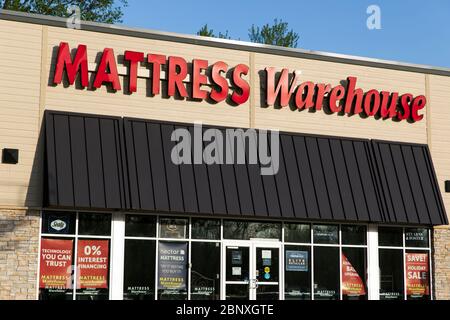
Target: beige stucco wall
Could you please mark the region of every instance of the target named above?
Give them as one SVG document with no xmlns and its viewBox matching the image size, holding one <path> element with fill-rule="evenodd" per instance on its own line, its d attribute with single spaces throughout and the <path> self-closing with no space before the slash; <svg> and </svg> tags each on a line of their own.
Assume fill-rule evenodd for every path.
<svg viewBox="0 0 450 320">
<path fill-rule="evenodd" d="M 0 148 L 19 148 L 20 160 L 18 165 L 0 164 L 0 219 L 8 219 L 9 209 L 18 208 L 39 208 L 42 196 L 43 160 L 42 144 L 37 148 L 44 109 L 125 116 L 185 122 L 201 121 L 207 124 L 277 129 L 298 132 L 425 143 L 429 143 L 446 207 L 450 214 L 450 194 L 444 194 L 444 181 L 450 179 L 450 78 L 419 73 L 295 58 L 210 47 L 128 37 L 0 20 Z M 79 90 L 74 87 L 54 86 L 49 84 L 53 71 L 51 67 L 59 41 L 68 42 L 73 49 L 79 44 L 87 44 L 91 71 L 95 70 L 95 57 L 106 47 L 111 47 L 119 57 L 127 50 L 182 56 L 188 61 L 194 58 L 205 59 L 212 63 L 221 59 L 233 67 L 241 62 L 250 66 L 250 73 L 246 78 L 251 84 L 251 96 L 248 102 L 237 107 L 231 106 L 224 102 L 214 105 L 203 102 L 177 100 L 173 98 L 149 97 L 146 92 L 148 71 L 142 66 L 138 83 L 138 92 L 130 96 L 124 92 L 110 93 L 103 87 L 97 90 Z M 416 123 L 385 121 L 369 117 L 328 115 L 323 112 L 292 111 L 288 109 L 261 108 L 260 91 L 260 72 L 267 66 L 302 71 L 302 79 L 335 85 L 349 76 L 358 76 L 358 86 L 366 90 L 373 89 L 418 95 L 425 94 L 428 100 L 424 119 Z M 436 252 L 447 252 L 436 265 L 442 272 L 439 292 L 450 292 L 450 271 L 444 267 L 447 261 L 449 241 L 437 241 Z M 15 235 L 0 231 L 3 241 L 9 242 Z M 18 297 L 9 291 L 2 290 L 0 296 Z M 37 229 L 32 225 L 29 236 L 37 237 Z M 10 256 L 4 256 L 0 249 L 0 266 Z M 119 73 L 125 74 L 126 68 L 119 66 Z M 11 268 L 16 264 L 7 262 Z M 38 250 L 36 246 L 29 250 Z M 124 82 L 121 75 L 122 87 Z"/>
</svg>

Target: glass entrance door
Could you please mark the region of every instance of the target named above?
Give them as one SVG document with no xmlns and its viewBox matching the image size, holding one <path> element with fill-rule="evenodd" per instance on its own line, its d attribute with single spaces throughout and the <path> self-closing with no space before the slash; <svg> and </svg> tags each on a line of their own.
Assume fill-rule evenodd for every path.
<svg viewBox="0 0 450 320">
<path fill-rule="evenodd" d="M 281 261 L 280 257 L 281 247 L 279 243 L 264 241 L 255 241 L 238 242 L 234 241 L 224 243 L 223 249 L 224 267 L 224 274 L 223 297 L 227 300 L 277 300 L 281 299 L 281 295 L 280 284 L 282 283 L 280 274 L 281 266 Z"/>
</svg>

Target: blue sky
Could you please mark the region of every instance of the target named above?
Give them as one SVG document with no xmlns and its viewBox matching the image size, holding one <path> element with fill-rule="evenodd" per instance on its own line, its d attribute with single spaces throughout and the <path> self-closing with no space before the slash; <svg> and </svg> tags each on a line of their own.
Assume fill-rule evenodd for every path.
<svg viewBox="0 0 450 320">
<path fill-rule="evenodd" d="M 221 1 L 201 0 L 191 1 L 171 0 L 167 1 L 129 0 L 129 5 L 125 10 L 123 25 L 188 34 L 195 34 L 205 23 L 217 33 L 228 31 L 231 38 L 248 41 L 248 29 L 252 24 L 259 25 L 272 22 L 275 17 L 289 23 L 289 27 L 295 30 L 300 36 L 298 48 L 331 52 L 445 67 L 450 67 L 450 0 L 334 0 L 288 0 L 269 1 L 263 0 L 233 0 Z M 367 16 L 366 8 L 373 3 L 381 8 L 381 30 L 369 30 L 366 25 Z"/>
</svg>

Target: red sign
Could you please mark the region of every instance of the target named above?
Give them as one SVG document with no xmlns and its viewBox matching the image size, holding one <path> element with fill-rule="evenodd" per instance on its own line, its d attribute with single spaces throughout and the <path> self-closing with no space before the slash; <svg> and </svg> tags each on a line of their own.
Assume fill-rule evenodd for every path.
<svg viewBox="0 0 450 320">
<path fill-rule="evenodd" d="M 429 260 L 428 253 L 406 253 L 405 259 L 406 263 L 406 281 L 407 295 L 419 296 L 428 295 L 430 294 L 429 281 Z"/>
<path fill-rule="evenodd" d="M 358 114 L 364 117 L 370 116 L 383 119 L 407 120 L 412 122 L 419 121 L 424 117 L 418 113 L 426 104 L 426 98 L 423 94 L 415 97 L 412 94 L 406 93 L 400 96 L 398 92 L 379 91 L 374 89 L 365 92 L 360 88 L 356 87 L 357 77 L 347 77 L 346 86 L 340 85 L 333 87 L 329 84 L 320 83 L 318 84 L 308 81 L 300 83 L 300 73 L 293 72 L 292 81 L 290 81 L 289 69 L 283 69 L 276 84 L 275 81 L 276 69 L 272 67 L 266 68 L 267 82 L 267 105 L 274 105 L 279 98 L 279 107 L 285 107 L 289 105 L 292 99 L 297 110 L 309 109 L 322 110 L 322 107 L 328 113 L 332 113 L 345 114 L 349 116 Z"/>
<path fill-rule="evenodd" d="M 77 289 L 96 288 L 94 289 L 108 288 L 109 252 L 109 240 L 78 240 L 77 267 Z"/>
<path fill-rule="evenodd" d="M 248 74 L 249 69 L 247 65 L 239 64 L 232 69 L 224 62 L 218 61 L 211 65 L 206 60 L 194 59 L 192 63 L 192 68 L 188 68 L 188 63 L 183 57 L 148 54 L 146 60 L 143 52 L 125 51 L 124 56 L 124 63 L 128 70 L 128 90 L 130 94 L 137 91 L 137 78 L 139 65 L 145 62 L 151 69 L 151 95 L 160 95 L 160 81 L 161 67 L 167 64 L 167 95 L 200 100 L 209 98 L 215 102 L 220 102 L 229 98 L 234 104 L 239 105 L 244 103 L 249 99 L 250 85 L 241 77 Z M 74 84 L 77 74 L 80 73 L 80 84 L 82 88 L 89 87 L 87 45 L 79 45 L 73 60 L 71 55 L 69 45 L 61 41 L 59 48 L 53 80 L 53 84 L 57 85 L 62 82 L 64 71 L 66 71 L 67 79 L 70 85 Z M 109 84 L 113 90 L 118 91 L 122 90 L 114 51 L 110 48 L 105 48 L 99 62 L 92 86 L 99 89 L 102 85 Z M 185 82 L 189 73 L 192 86 L 189 92 Z M 232 85 L 230 88 L 226 76 L 230 70 L 230 81 Z M 210 68 L 209 85 L 206 73 Z"/>
<path fill-rule="evenodd" d="M 418 113 L 426 106 L 426 96 L 420 95 L 415 97 L 409 93 L 390 92 L 373 89 L 366 91 L 356 87 L 357 78 L 349 76 L 345 85 L 334 86 L 324 83 L 314 83 L 310 81 L 301 82 L 300 73 L 293 72 L 292 76 L 287 69 L 283 69 L 279 73 L 275 67 L 266 67 L 265 71 L 266 81 L 266 104 L 270 106 L 285 107 L 289 105 L 295 110 L 312 109 L 344 115 L 359 115 L 363 117 L 374 117 L 378 119 L 393 119 L 397 121 L 405 120 L 413 122 L 422 120 L 423 115 Z M 139 66 L 143 64 L 150 69 L 151 95 L 161 95 L 161 68 L 165 65 L 167 89 L 167 97 L 175 97 L 201 101 L 209 99 L 215 103 L 227 100 L 235 105 L 244 104 L 250 97 L 250 84 L 242 78 L 249 73 L 249 67 L 243 63 L 230 68 L 224 61 L 218 61 L 210 65 L 207 60 L 193 59 L 189 64 L 183 57 L 154 54 L 145 55 L 143 52 L 125 51 L 123 55 L 123 63 L 128 70 L 127 80 L 128 93 L 132 94 L 138 90 L 137 79 Z M 52 81 L 54 85 L 61 84 L 65 72 L 69 84 L 73 85 L 79 72 L 80 84 L 82 88 L 90 87 L 87 51 L 87 46 L 80 43 L 73 58 L 68 43 L 60 42 L 54 76 Z M 98 63 L 91 87 L 91 89 L 99 88 L 103 85 L 108 85 L 115 91 L 120 91 L 123 87 L 120 82 L 115 53 L 112 48 L 105 48 Z M 191 86 L 186 85 L 188 75 Z"/>
<path fill-rule="evenodd" d="M 366 293 L 364 283 L 362 279 L 350 262 L 343 253 L 342 255 L 342 291 L 343 295 L 356 296 L 365 295 Z"/>
<path fill-rule="evenodd" d="M 71 276 L 72 270 L 73 240 L 49 239 L 41 239 L 40 266 L 40 274 L 39 287 L 47 289 L 51 288 L 54 289 L 72 289 L 72 280 Z"/>
</svg>

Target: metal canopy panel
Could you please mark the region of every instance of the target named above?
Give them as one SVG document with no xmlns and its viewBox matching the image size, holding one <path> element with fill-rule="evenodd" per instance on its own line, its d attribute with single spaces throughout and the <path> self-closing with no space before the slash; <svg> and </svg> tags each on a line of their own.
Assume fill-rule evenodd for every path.
<svg viewBox="0 0 450 320">
<path fill-rule="evenodd" d="M 128 180 L 124 160 L 122 119 L 120 118 L 45 111 L 46 137 L 46 186 L 45 199 L 49 207 L 53 207 L 109 209 L 118 209 L 127 208 L 129 201 L 128 196 L 129 192 L 127 185 Z"/>
<path fill-rule="evenodd" d="M 425 224 L 436 225 L 448 224 L 447 217 L 438 184 L 431 158 L 431 154 L 427 145 L 401 143 L 381 141 L 372 141 L 374 155 L 376 159 L 378 175 L 380 180 L 382 193 L 381 195 L 384 203 L 385 217 L 385 221 L 395 223 Z"/>
<path fill-rule="evenodd" d="M 128 118 L 118 118 L 55 112 L 46 112 L 47 162 L 47 206 L 98 209 L 112 209 L 179 213 L 219 217 L 238 217 L 355 222 L 393 223 L 427 225 L 447 224 L 447 219 L 428 147 L 423 145 L 288 133 L 280 133 L 280 149 L 279 169 L 277 175 L 260 175 L 261 164 L 248 164 L 249 155 L 246 149 L 246 164 L 173 164 L 171 157 L 177 142 L 170 140 L 174 129 L 184 129 L 194 137 L 194 125 Z M 226 144 L 226 127 L 213 127 L 221 132 Z M 210 142 L 203 142 L 202 149 Z M 203 130 L 213 128 L 204 125 Z"/>
</svg>

